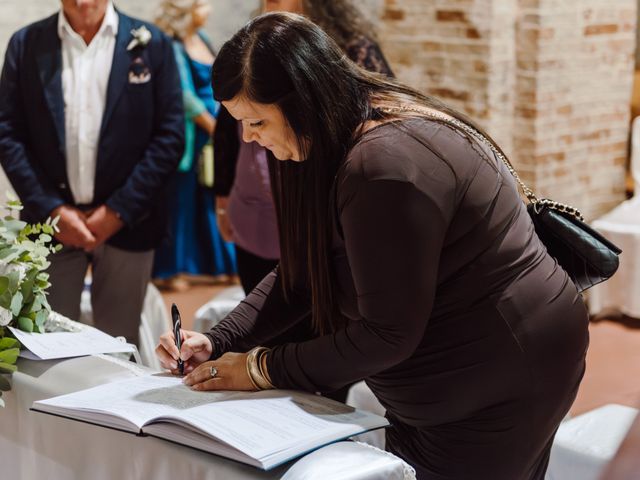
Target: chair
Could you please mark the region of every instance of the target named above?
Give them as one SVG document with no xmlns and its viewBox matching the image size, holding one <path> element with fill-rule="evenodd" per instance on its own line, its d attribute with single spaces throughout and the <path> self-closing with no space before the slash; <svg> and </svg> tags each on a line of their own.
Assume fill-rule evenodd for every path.
<svg viewBox="0 0 640 480">
<path fill-rule="evenodd" d="M 573 418 L 562 423 L 559 428 L 552 447 L 549 464 L 545 480 L 565 480 L 569 479 L 592 480 L 598 479 L 603 470 L 612 459 L 630 428 L 638 413 L 637 409 L 621 405 L 609 404 Z"/>
<path fill-rule="evenodd" d="M 606 310 L 613 310 L 631 317 L 640 318 L 640 297 L 636 294 L 640 289 L 640 264 L 636 263 L 640 249 L 640 195 L 624 202 L 608 213 L 592 222 L 592 226 L 604 235 L 623 250 L 620 256 L 620 266 L 615 275 L 609 280 L 590 289 L 588 293 L 590 314 L 595 315 Z M 636 192 L 640 192 L 640 117 L 636 117 L 633 122 L 632 131 L 631 168 Z"/>
<path fill-rule="evenodd" d="M 244 291 L 241 286 L 232 286 L 225 289 L 210 300 L 210 301 L 203 305 L 196 311 L 194 321 L 194 331 L 203 332 L 207 331 L 218 323 L 236 307 L 245 297 Z"/>
<path fill-rule="evenodd" d="M 368 411 L 379 415 L 384 416 L 386 411 L 369 388 L 364 381 L 360 381 L 351 386 L 347 395 L 346 404 L 362 410 Z M 373 446 L 384 450 L 385 446 L 385 429 L 379 429 L 352 437 L 353 440 L 366 443 Z"/>
</svg>

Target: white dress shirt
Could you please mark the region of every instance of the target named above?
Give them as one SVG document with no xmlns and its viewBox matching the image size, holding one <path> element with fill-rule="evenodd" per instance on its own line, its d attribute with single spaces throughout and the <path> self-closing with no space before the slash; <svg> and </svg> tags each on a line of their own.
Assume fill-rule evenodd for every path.
<svg viewBox="0 0 640 480">
<path fill-rule="evenodd" d="M 58 18 L 58 33 L 61 40 L 62 54 L 62 83 L 64 102 L 66 158 L 66 165 L 70 189 L 77 204 L 88 204 L 93 201 L 97 155 L 101 125 L 106 103 L 107 90 L 113 59 L 119 20 L 113 4 L 109 2 L 101 27 L 89 45 L 71 27 L 61 9 Z"/>
</svg>

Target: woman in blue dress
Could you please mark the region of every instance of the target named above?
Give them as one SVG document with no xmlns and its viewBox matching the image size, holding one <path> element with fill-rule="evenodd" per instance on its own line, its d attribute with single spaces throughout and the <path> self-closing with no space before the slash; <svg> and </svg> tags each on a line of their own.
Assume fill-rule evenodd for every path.
<svg viewBox="0 0 640 480">
<path fill-rule="evenodd" d="M 235 273 L 235 255 L 232 245 L 223 241 L 218 231 L 215 213 L 215 198 L 210 187 L 213 157 L 210 142 L 215 128 L 219 105 L 213 98 L 211 83 L 212 65 L 215 57 L 207 37 L 201 29 L 205 24 L 211 8 L 205 0 L 163 0 L 156 22 L 160 28 L 174 39 L 174 50 L 180 74 L 185 112 L 186 148 L 170 190 L 170 230 L 168 238 L 156 251 L 153 276 L 161 287 L 183 288 L 188 286 L 179 274 L 216 276 Z"/>
</svg>

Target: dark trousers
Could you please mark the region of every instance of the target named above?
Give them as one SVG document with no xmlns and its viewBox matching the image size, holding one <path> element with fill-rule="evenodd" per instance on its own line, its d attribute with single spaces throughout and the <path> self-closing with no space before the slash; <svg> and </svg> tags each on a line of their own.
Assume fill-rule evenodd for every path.
<svg viewBox="0 0 640 480">
<path fill-rule="evenodd" d="M 256 255 L 236 245 L 236 260 L 239 278 L 246 296 L 259 284 L 261 280 L 275 268 L 278 264 L 278 259 L 267 259 Z"/>
</svg>

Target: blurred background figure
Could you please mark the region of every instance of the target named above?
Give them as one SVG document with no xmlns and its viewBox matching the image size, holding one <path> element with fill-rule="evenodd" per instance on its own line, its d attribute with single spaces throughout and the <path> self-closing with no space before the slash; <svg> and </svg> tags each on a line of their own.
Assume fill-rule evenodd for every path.
<svg viewBox="0 0 640 480">
<path fill-rule="evenodd" d="M 94 324 L 99 329 L 137 344 L 142 307 L 152 269 L 153 251 L 160 242 L 166 230 L 165 188 L 177 165 L 184 146 L 183 111 L 178 74 L 169 38 L 152 25 L 117 11 L 110 0 L 61 0 L 59 12 L 23 28 L 13 35 L 7 48 L 0 85 L 0 160 L 7 176 L 24 205 L 22 218 L 29 222 L 44 222 L 46 218 L 59 216 L 57 239 L 65 248 L 51 256 L 49 302 L 54 310 L 74 320 L 80 317 L 80 302 L 86 274 L 90 266 L 92 274 L 91 297 Z"/>
<path fill-rule="evenodd" d="M 213 98 L 211 83 L 211 70 L 215 54 L 210 42 L 203 30 L 211 11 L 210 3 L 205 0 L 162 0 L 155 23 L 174 40 L 173 47 L 180 75 L 185 113 L 185 150 L 174 181 L 170 188 L 170 224 L 168 240 L 157 249 L 154 261 L 153 275 L 156 285 L 162 288 L 181 290 L 188 288 L 188 280 L 180 274 L 215 276 L 235 274 L 235 253 L 232 245 L 227 244 L 219 235 L 215 215 L 215 199 L 211 188 L 213 181 L 213 151 L 210 142 L 215 129 L 219 105 Z"/>
<path fill-rule="evenodd" d="M 268 163 L 266 151 L 255 142 L 247 143 L 242 140 L 242 127 L 222 107 L 215 135 L 215 185 L 218 225 L 223 236 L 226 240 L 235 242 L 238 272 L 243 289 L 247 295 L 277 264 L 279 257 L 279 243 L 275 211 L 271 194 Z M 262 12 L 285 11 L 304 14 L 328 33 L 353 61 L 369 71 L 394 76 L 376 40 L 375 30 L 352 3 L 346 0 L 323 1 L 319 0 L 263 0 Z"/>
</svg>

